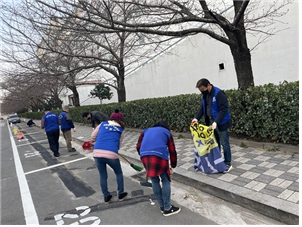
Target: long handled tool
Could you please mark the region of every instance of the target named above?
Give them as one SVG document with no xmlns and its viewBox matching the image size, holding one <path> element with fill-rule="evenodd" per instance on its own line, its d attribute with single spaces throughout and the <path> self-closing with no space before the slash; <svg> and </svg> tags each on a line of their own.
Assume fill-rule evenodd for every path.
<svg viewBox="0 0 302 227">
<path fill-rule="evenodd" d="M 141 171 L 144 169 L 143 167 L 136 165 L 132 163 L 123 156 L 122 154 L 118 153 L 120 157 L 121 157 L 127 162 L 128 162 L 133 169 L 140 172 Z"/>
</svg>

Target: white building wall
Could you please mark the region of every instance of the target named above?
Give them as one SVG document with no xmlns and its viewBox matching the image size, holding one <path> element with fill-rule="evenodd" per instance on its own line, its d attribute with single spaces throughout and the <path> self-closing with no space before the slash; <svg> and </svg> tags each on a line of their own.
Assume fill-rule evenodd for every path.
<svg viewBox="0 0 302 227">
<path fill-rule="evenodd" d="M 203 34 L 199 34 L 182 40 L 171 50 L 172 54 L 165 54 L 158 57 L 149 63 L 143 66 L 127 77 L 125 81 L 127 96 L 127 101 L 138 99 L 147 98 L 171 96 L 182 94 L 199 93 L 195 86 L 197 81 L 202 78 L 207 78 L 213 84 L 223 89 L 238 89 L 237 79 L 234 65 L 230 50 L 228 46 L 209 37 Z M 299 17 L 298 2 L 289 5 L 289 12 L 281 20 L 288 24 L 279 24 L 277 30 L 289 27 L 288 29 L 271 37 L 268 41 L 259 45 L 258 48 L 252 51 L 252 65 L 255 85 L 261 85 L 269 83 L 279 84 L 285 80 L 290 82 L 299 80 L 299 39 L 298 41 L 299 27 L 298 23 Z M 256 45 L 258 37 L 253 38 L 250 34 L 247 37 L 250 48 Z M 219 63 L 224 63 L 225 70 L 219 70 Z"/>
</svg>

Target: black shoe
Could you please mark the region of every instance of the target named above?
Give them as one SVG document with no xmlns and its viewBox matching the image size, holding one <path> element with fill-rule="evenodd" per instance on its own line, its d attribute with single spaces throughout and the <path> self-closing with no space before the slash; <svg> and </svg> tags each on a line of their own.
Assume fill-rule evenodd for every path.
<svg viewBox="0 0 302 227">
<path fill-rule="evenodd" d="M 76 150 L 77 149 L 73 148 L 72 149 L 67 152 L 75 152 Z"/>
<path fill-rule="evenodd" d="M 160 207 L 161 213 L 165 212 L 164 211 L 164 207 Z"/>
<path fill-rule="evenodd" d="M 119 195 L 119 201 L 122 201 L 127 198 L 128 194 L 129 193 L 125 192 Z"/>
<path fill-rule="evenodd" d="M 174 207 L 172 204 L 171 207 L 168 211 L 166 210 L 164 210 L 163 215 L 165 216 L 169 216 L 179 213 L 181 210 L 182 209 L 178 207 Z"/>
<path fill-rule="evenodd" d="M 108 204 L 112 198 L 112 195 L 110 195 L 104 198 L 105 204 Z"/>
<path fill-rule="evenodd" d="M 53 156 L 57 157 L 60 157 L 60 153 L 59 153 Z"/>
</svg>

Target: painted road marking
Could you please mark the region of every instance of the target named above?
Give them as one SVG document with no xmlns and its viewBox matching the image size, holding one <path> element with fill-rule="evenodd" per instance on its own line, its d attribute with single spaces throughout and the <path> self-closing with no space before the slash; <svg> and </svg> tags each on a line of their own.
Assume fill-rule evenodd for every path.
<svg viewBox="0 0 302 227">
<path fill-rule="evenodd" d="M 39 225 L 39 223 L 36 211 L 33 202 L 31 194 L 28 185 L 23 169 L 19 155 L 18 150 L 11 132 L 11 130 L 9 126 L 8 127 L 10 134 L 10 138 L 12 146 L 13 153 L 16 171 L 19 184 L 19 186 L 21 197 L 24 213 L 26 224 L 27 225 Z"/>
<path fill-rule="evenodd" d="M 86 159 L 89 157 L 82 157 L 84 158 L 75 159 L 77 160 L 72 160 L 67 162 L 61 163 L 54 165 L 39 169 L 24 173 L 26 174 L 24 175 L 26 175 L 37 172 L 42 171 L 48 169 L 54 168 L 59 166 L 68 164 L 74 162 Z"/>
<path fill-rule="evenodd" d="M 39 143 L 46 141 L 48 141 L 48 139 L 44 139 L 46 140 L 35 141 L 35 142 L 28 143 L 17 145 L 17 147 L 28 145 L 32 144 Z"/>
<path fill-rule="evenodd" d="M 85 210 L 83 212 L 78 215 L 79 214 L 65 214 L 63 213 L 55 215 L 54 218 L 57 224 L 57 225 L 61 225 L 65 224 L 63 218 L 68 219 L 74 219 L 79 218 L 85 216 L 90 213 L 91 209 L 90 207 L 86 206 L 81 206 L 76 208 L 77 211 L 81 210 Z M 86 217 L 78 221 L 72 223 L 69 225 L 77 225 L 85 223 L 91 221 L 93 221 L 94 222 L 90 225 L 98 225 L 101 221 L 99 217 L 93 216 L 89 216 L 91 217 Z"/>
</svg>

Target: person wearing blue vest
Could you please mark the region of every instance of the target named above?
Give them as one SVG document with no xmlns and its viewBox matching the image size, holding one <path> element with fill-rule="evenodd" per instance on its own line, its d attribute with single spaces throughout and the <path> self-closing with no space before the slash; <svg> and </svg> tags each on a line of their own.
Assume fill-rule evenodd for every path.
<svg viewBox="0 0 302 227">
<path fill-rule="evenodd" d="M 62 111 L 59 116 L 61 123 L 61 130 L 63 134 L 67 146 L 68 152 L 75 152 L 76 150 L 76 149 L 72 147 L 71 141 L 72 141 L 71 129 L 73 128 L 74 133 L 76 130 L 74 126 L 73 122 L 69 114 L 69 106 L 64 106 Z"/>
<path fill-rule="evenodd" d="M 60 156 L 59 149 L 59 141 L 60 131 L 59 126 L 61 123 L 59 118 L 57 114 L 51 112 L 51 108 L 47 106 L 46 108 L 45 106 L 45 116 L 44 114 L 41 120 L 41 128 L 44 129 L 45 127 L 45 131 L 49 142 L 50 148 L 56 158 Z"/>
<path fill-rule="evenodd" d="M 177 164 L 177 154 L 172 134 L 171 134 L 168 123 L 165 121 L 158 121 L 154 126 L 142 131 L 139 137 L 136 147 L 141 160 L 146 170 L 146 175 L 151 178 L 153 191 L 159 204 L 160 209 L 164 217 L 165 216 L 170 216 L 179 213 L 181 210 L 181 208 L 171 205 L 171 179 L 170 175 L 173 174 L 173 170 Z M 169 166 L 169 159 L 170 161 L 171 169 Z"/>
<path fill-rule="evenodd" d="M 220 89 L 211 84 L 208 79 L 203 78 L 197 82 L 196 86 L 202 94 L 202 99 L 201 106 L 198 112 L 192 122 L 197 121 L 204 115 L 205 117 L 205 122 L 207 126 L 211 125 L 214 130 L 215 136 L 217 140 L 219 148 L 223 147 L 224 157 L 224 161 L 228 168 L 229 169 L 225 172 L 229 172 L 232 168 L 231 161 L 231 151 L 230 147 L 228 129 L 232 126 L 231 115 L 230 115 L 228 102 L 226 94 Z"/>
<path fill-rule="evenodd" d="M 99 172 L 100 178 L 100 184 L 104 199 L 105 204 L 108 204 L 112 198 L 112 196 L 108 190 L 107 180 L 108 176 L 107 171 L 107 165 L 112 168 L 116 176 L 118 195 L 119 201 L 123 201 L 127 197 L 128 193 L 124 191 L 124 183 L 123 174 L 119 158 L 118 152 L 124 137 L 124 123 L 113 116 L 107 120 L 102 121 L 95 129 L 91 135 L 91 137 L 95 142 L 93 153 L 94 160 Z"/>
</svg>

